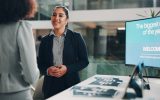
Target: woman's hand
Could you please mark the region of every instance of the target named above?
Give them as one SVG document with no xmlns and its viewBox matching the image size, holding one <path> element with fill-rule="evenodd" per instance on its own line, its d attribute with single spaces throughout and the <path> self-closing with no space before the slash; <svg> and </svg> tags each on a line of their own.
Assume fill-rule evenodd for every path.
<svg viewBox="0 0 160 100">
<path fill-rule="evenodd" d="M 61 65 L 57 66 L 52 66 L 48 68 L 48 75 L 53 76 L 58 78 L 63 76 L 67 71 L 67 67 L 64 65 Z"/>
</svg>

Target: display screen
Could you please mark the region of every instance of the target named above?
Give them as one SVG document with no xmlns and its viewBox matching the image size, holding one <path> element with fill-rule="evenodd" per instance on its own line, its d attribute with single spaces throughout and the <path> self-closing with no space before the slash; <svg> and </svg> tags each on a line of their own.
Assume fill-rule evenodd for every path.
<svg viewBox="0 0 160 100">
<path fill-rule="evenodd" d="M 131 65 L 136 65 L 139 63 L 144 63 L 145 66 L 158 67 L 160 68 L 160 17 L 157 17 L 153 18 L 149 18 L 137 20 L 127 21 L 126 21 L 125 25 L 126 23 L 126 48 L 125 59 L 125 63 Z"/>
</svg>

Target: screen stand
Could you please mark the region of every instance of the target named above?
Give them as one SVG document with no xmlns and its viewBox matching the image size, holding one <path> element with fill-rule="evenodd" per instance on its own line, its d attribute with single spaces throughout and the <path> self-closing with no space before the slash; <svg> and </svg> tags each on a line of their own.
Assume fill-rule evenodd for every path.
<svg viewBox="0 0 160 100">
<path fill-rule="evenodd" d="M 148 77 L 147 78 L 146 76 L 147 82 L 143 77 L 143 83 L 144 87 L 142 88 L 149 90 L 150 90 L 150 87 Z M 144 66 L 144 63 L 141 63 L 143 70 L 144 68 L 144 70 L 147 77 L 147 74 L 146 70 Z"/>
<path fill-rule="evenodd" d="M 135 69 L 133 75 L 131 76 L 130 87 L 133 88 L 136 94 L 136 97 L 143 97 L 143 81 L 142 68 L 141 64 L 142 65 L 141 63 L 137 65 L 136 64 Z"/>
<path fill-rule="evenodd" d="M 146 82 L 143 78 L 144 88 L 145 89 L 150 90 L 150 86 L 148 82 Z"/>
<path fill-rule="evenodd" d="M 144 63 L 138 63 L 140 64 L 136 65 L 135 70 L 131 78 L 130 87 L 134 89 L 136 94 L 136 97 L 143 97 L 143 91 L 144 89 L 148 89 L 149 90 L 150 89 L 149 80 L 147 83 L 143 77 L 143 70 L 145 67 L 144 68 Z M 147 79 L 148 81 L 148 78 Z"/>
</svg>

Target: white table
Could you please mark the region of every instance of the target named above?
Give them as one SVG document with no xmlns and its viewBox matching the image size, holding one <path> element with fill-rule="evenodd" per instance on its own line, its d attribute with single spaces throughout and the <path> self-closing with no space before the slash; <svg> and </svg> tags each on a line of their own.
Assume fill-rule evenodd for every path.
<svg viewBox="0 0 160 100">
<path fill-rule="evenodd" d="M 48 99 L 46 100 L 111 100 L 109 99 L 115 100 L 113 99 L 117 100 L 122 99 L 123 95 L 124 97 L 126 86 L 127 88 L 130 77 L 128 76 L 124 76 L 108 75 L 97 75 L 93 76 L 87 79 L 76 85 L 74 86 L 93 86 L 93 87 L 97 85 L 90 85 L 88 84 L 94 81 L 95 81 L 95 77 L 113 77 L 118 78 L 124 81 L 119 85 L 117 87 L 115 86 L 99 86 L 97 87 L 102 87 L 108 89 L 112 88 L 117 90 L 119 91 L 118 95 L 115 96 L 111 98 L 103 97 L 99 97 L 85 96 L 77 95 L 73 95 L 73 92 L 72 87 L 68 89 L 67 89 L 60 93 L 56 95 L 51 97 Z M 143 98 L 137 98 L 134 100 L 160 100 L 160 79 L 156 78 L 148 78 L 150 86 L 150 90 L 145 90 L 144 88 L 143 94 Z M 133 89 L 129 88 L 128 87 L 127 92 L 132 92 L 134 93 Z"/>
<path fill-rule="evenodd" d="M 114 98 L 106 97 L 97 97 L 87 96 L 77 95 L 73 95 L 73 92 L 72 87 L 56 95 L 51 97 L 48 99 L 46 100 L 105 100 L 116 99 L 114 100 L 120 99 L 124 96 L 125 92 L 124 93 L 126 86 L 127 88 L 130 77 L 128 76 L 124 76 L 108 75 L 94 75 L 96 76 L 91 76 L 93 77 L 89 78 L 86 80 L 76 85 L 77 86 L 86 86 L 95 87 L 99 87 L 107 89 L 114 89 L 118 90 L 118 94 L 113 97 Z M 104 86 L 94 85 L 90 85 L 88 84 L 94 81 L 95 81 L 95 77 L 99 77 L 110 78 L 118 78 L 124 82 L 121 83 L 117 86 Z"/>
</svg>

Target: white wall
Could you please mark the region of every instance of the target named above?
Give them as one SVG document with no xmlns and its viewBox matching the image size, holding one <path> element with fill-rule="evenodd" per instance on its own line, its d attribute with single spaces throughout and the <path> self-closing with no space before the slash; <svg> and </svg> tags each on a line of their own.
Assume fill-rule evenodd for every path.
<svg viewBox="0 0 160 100">
<path fill-rule="evenodd" d="M 112 21 L 126 21 L 131 20 L 142 19 L 142 17 L 137 15 L 138 14 L 144 15 L 148 17 L 150 17 L 150 9 L 154 9 L 155 13 L 156 12 L 160 11 L 160 10 L 159 6 L 158 8 L 142 8 L 122 9 L 118 9 L 102 10 L 90 10 L 70 11 L 70 22 L 95 22 Z M 49 21 L 30 21 L 33 27 L 33 29 L 51 29 L 52 27 L 51 22 Z M 147 14 L 145 13 L 146 11 L 147 13 Z"/>
</svg>

